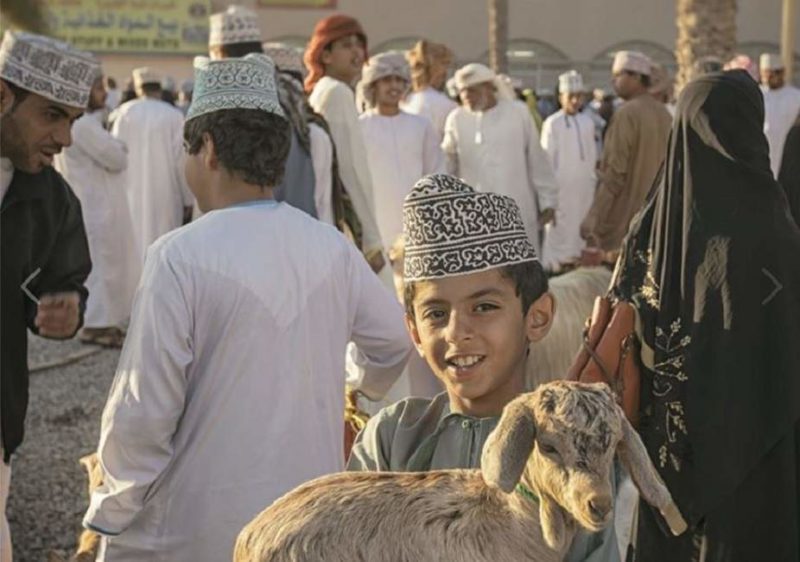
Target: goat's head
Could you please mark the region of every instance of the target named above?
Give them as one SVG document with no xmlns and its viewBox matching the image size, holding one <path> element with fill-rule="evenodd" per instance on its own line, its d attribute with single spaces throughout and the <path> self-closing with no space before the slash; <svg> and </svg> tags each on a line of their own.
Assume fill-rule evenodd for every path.
<svg viewBox="0 0 800 562">
<path fill-rule="evenodd" d="M 482 454 L 483 475 L 487 483 L 510 494 L 526 471 L 540 497 L 540 517 L 545 541 L 554 549 L 562 549 L 567 536 L 566 529 L 576 523 L 589 530 L 597 531 L 606 526 L 613 514 L 613 499 L 611 485 L 613 460 L 615 451 L 631 475 L 643 498 L 660 509 L 674 533 L 679 534 L 685 530 L 686 525 L 652 464 L 638 435 L 628 422 L 607 385 L 557 381 L 541 385 L 535 392 L 521 395 L 507 405 L 495 431 L 489 436 Z"/>
</svg>

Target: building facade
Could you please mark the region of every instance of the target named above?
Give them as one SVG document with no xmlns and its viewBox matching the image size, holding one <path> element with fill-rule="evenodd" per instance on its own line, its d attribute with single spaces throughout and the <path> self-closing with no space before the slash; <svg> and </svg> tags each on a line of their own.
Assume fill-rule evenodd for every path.
<svg viewBox="0 0 800 562">
<path fill-rule="evenodd" d="M 622 49 L 641 50 L 674 73 L 676 64 L 673 51 L 677 34 L 675 4 L 672 0 L 509 0 L 509 73 L 528 87 L 553 89 L 559 72 L 574 68 L 584 73 L 587 83 L 595 87 L 608 87 L 610 83 L 609 69 L 613 53 Z M 368 33 L 370 53 L 407 48 L 422 37 L 447 44 L 456 53 L 457 63 L 488 60 L 487 2 L 483 0 L 242 0 L 236 3 L 255 9 L 260 15 L 264 40 L 285 42 L 303 49 L 316 21 L 337 11 L 357 17 Z M 762 51 L 779 52 L 782 0 L 739 0 L 737 19 L 738 50 L 756 60 Z M 136 66 L 150 65 L 179 81 L 192 75 L 191 55 L 109 54 L 101 55 L 107 73 L 121 80 Z M 211 11 L 223 11 L 229 3 L 223 0 L 211 0 Z M 800 56 L 795 55 L 795 81 L 800 80 Z M 795 27 L 800 30 L 800 12 Z"/>
</svg>

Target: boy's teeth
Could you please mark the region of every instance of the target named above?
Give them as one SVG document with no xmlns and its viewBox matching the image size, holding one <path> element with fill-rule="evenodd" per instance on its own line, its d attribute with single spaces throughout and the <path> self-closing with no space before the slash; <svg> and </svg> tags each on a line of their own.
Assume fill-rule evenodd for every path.
<svg viewBox="0 0 800 562">
<path fill-rule="evenodd" d="M 475 364 L 480 361 L 481 357 L 479 356 L 464 356 L 460 357 L 456 357 L 451 360 L 452 363 L 459 367 L 469 367 Z"/>
</svg>

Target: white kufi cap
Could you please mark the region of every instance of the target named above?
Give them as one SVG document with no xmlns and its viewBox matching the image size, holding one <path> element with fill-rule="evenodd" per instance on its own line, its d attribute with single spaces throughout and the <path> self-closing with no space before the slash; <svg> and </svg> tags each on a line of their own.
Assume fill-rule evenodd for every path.
<svg viewBox="0 0 800 562">
<path fill-rule="evenodd" d="M 583 93 L 585 89 L 582 76 L 576 70 L 571 70 L 565 73 L 564 73 L 559 76 L 559 92 L 570 94 L 577 93 Z"/>
<path fill-rule="evenodd" d="M 16 85 L 25 90 L 62 104 L 82 109 L 87 107 L 92 84 L 100 74 L 100 63 L 91 53 L 78 50 L 66 43 L 47 37 L 30 33 L 6 30 L 0 48 L 0 78 Z"/>
<path fill-rule="evenodd" d="M 652 60 L 646 55 L 637 51 L 618 51 L 615 55 L 612 67 L 612 73 L 616 73 L 622 71 L 627 71 L 649 76 L 652 70 Z"/>
<path fill-rule="evenodd" d="M 258 15 L 252 10 L 239 6 L 229 6 L 225 12 L 212 14 L 209 19 L 209 47 L 234 44 L 255 42 L 261 43 L 261 32 L 259 26 Z"/>
</svg>

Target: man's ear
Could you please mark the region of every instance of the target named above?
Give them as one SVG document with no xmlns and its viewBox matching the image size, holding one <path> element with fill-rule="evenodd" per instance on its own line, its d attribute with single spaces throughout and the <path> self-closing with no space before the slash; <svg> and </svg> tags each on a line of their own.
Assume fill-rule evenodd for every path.
<svg viewBox="0 0 800 562">
<path fill-rule="evenodd" d="M 556 304 L 555 299 L 550 292 L 546 292 L 530 305 L 525 318 L 525 322 L 526 334 L 530 342 L 536 342 L 541 340 L 548 332 L 552 324 L 556 308 Z"/>
<path fill-rule="evenodd" d="M 215 170 L 219 168 L 219 164 L 213 139 L 211 135 L 207 132 L 202 133 L 203 145 L 201 149 L 203 153 L 203 162 L 206 167 L 211 170 Z"/>
<path fill-rule="evenodd" d="M 15 97 L 13 92 L 8 84 L 5 80 L 0 80 L 0 117 L 6 114 L 14 105 Z"/>
<path fill-rule="evenodd" d="M 424 357 L 423 351 L 415 319 L 410 315 L 407 312 L 404 317 L 407 329 L 410 335 L 412 341 L 420 357 Z"/>
</svg>

